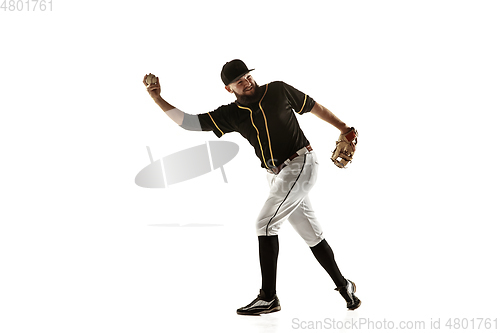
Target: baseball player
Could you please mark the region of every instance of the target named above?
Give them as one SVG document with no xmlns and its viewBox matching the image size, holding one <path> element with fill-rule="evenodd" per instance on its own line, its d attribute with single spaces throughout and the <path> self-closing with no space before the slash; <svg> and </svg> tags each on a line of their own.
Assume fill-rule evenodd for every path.
<svg viewBox="0 0 500 333">
<path fill-rule="evenodd" d="M 145 76 L 143 81 L 149 94 L 157 104 L 173 121 L 186 130 L 203 131 L 213 131 L 218 138 L 227 133 L 238 132 L 253 146 L 262 168 L 266 169 L 270 190 L 269 194 L 256 220 L 262 283 L 259 295 L 249 304 L 236 310 L 239 315 L 255 315 L 275 312 L 281 309 L 280 303 L 276 293 L 277 260 L 279 250 L 278 233 L 283 221 L 288 220 L 310 248 L 315 257 L 333 280 L 338 290 L 347 303 L 347 308 L 353 310 L 359 307 L 361 302 L 354 294 L 356 287 L 353 282 L 344 278 L 335 261 L 333 251 L 324 237 L 322 229 L 314 213 L 308 194 L 316 181 L 318 165 L 315 153 L 300 127 L 295 114 L 301 115 L 310 112 L 340 130 L 341 134 L 337 146 L 343 144 L 341 151 L 336 150 L 331 160 L 344 166 L 352 157 L 353 150 L 346 153 L 345 147 L 355 147 L 357 134 L 354 128 L 350 128 L 330 111 L 318 103 L 312 98 L 284 82 L 272 82 L 260 87 L 252 77 L 248 68 L 243 61 L 236 59 L 224 64 L 221 73 L 221 77 L 227 91 L 235 95 L 236 101 L 228 105 L 221 106 L 212 112 L 195 115 L 186 113 L 174 107 L 160 96 L 161 90 L 159 79 L 151 74 Z"/>
</svg>

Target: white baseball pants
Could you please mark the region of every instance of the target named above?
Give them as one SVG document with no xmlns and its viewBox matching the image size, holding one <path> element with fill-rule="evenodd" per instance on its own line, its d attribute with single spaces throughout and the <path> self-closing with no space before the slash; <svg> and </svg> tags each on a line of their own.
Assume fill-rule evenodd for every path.
<svg viewBox="0 0 500 333">
<path fill-rule="evenodd" d="M 256 227 L 258 236 L 270 236 L 277 235 L 282 223 L 287 219 L 298 233 L 304 240 L 308 246 L 313 247 L 323 240 L 323 232 L 319 223 L 316 218 L 309 199 L 308 194 L 314 185 L 317 178 L 318 164 L 315 152 L 310 151 L 293 159 L 288 166 L 282 169 L 278 175 L 268 173 L 268 180 L 270 188 L 270 193 L 257 219 Z"/>
</svg>

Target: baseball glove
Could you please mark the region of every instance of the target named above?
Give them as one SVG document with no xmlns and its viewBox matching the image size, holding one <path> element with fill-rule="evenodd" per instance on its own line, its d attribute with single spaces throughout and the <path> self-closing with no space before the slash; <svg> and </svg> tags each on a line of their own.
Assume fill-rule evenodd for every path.
<svg viewBox="0 0 500 333">
<path fill-rule="evenodd" d="M 357 143 L 358 133 L 352 126 L 351 130 L 345 134 L 341 134 L 336 144 L 336 148 L 333 152 L 331 159 L 337 167 L 342 168 L 346 168 L 347 164 L 351 162 L 355 151 Z"/>
</svg>

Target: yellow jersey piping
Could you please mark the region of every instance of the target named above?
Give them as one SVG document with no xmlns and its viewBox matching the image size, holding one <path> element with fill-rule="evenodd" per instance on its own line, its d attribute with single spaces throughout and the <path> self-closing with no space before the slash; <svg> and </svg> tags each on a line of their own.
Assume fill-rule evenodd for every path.
<svg viewBox="0 0 500 333">
<path fill-rule="evenodd" d="M 302 113 L 302 112 L 304 109 L 307 99 L 307 95 L 305 95 L 304 102 L 302 107 L 300 111 L 298 112 L 299 114 Z"/>
<path fill-rule="evenodd" d="M 209 116 L 216 127 L 221 133 L 223 136 L 224 134 L 224 132 L 219 129 L 221 128 L 219 128 L 214 120 L 210 114 L 209 112 L 208 114 Z"/>
<path fill-rule="evenodd" d="M 259 132 L 253 121 L 253 117 L 252 115 L 253 113 L 251 109 L 246 107 L 243 107 L 239 105 L 237 105 L 239 108 L 249 110 L 250 112 L 250 116 L 252 124 L 255 129 L 257 133 L 257 137 L 261 151 L 262 155 L 262 158 L 267 169 L 268 167 L 269 169 L 265 160 L 264 153 L 262 147 L 261 140 L 260 142 Z"/>
<path fill-rule="evenodd" d="M 271 144 L 271 141 L 269 132 L 267 124 L 267 119 L 265 115 L 265 113 L 261 105 L 261 103 L 264 98 L 266 94 L 268 89 L 268 85 L 266 83 L 266 89 L 263 96 L 259 102 L 259 107 L 261 110 L 262 111 L 265 123 L 266 130 L 268 139 L 270 152 L 271 156 L 271 160 L 274 166 L 275 168 L 276 166 L 274 160 Z"/>
</svg>

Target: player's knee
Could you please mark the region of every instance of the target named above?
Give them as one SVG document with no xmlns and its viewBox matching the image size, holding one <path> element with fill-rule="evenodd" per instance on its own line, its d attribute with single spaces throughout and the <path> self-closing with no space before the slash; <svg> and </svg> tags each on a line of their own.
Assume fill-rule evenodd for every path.
<svg viewBox="0 0 500 333">
<path fill-rule="evenodd" d="M 256 230 L 257 236 L 271 236 L 278 235 L 279 227 L 279 226 L 280 225 L 268 223 L 270 222 L 268 221 L 261 220 L 256 223 Z"/>
<path fill-rule="evenodd" d="M 319 244 L 324 238 L 323 236 L 314 236 L 316 237 L 304 238 L 304 240 L 309 247 L 313 247 Z"/>
</svg>

